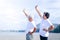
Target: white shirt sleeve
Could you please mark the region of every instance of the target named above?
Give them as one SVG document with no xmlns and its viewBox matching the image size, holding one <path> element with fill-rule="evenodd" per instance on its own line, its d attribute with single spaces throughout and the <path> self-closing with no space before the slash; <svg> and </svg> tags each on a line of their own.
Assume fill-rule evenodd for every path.
<svg viewBox="0 0 60 40">
<path fill-rule="evenodd" d="M 34 21 L 30 22 L 32 23 L 35 28 L 36 28 L 36 25 Z"/>
<path fill-rule="evenodd" d="M 37 28 L 35 22 L 33 21 L 31 22 L 35 28 Z M 34 28 L 33 28 L 29 31 L 32 32 L 33 32 Z"/>
<path fill-rule="evenodd" d="M 49 27 L 52 25 L 53 25 L 48 19 L 48 23 Z"/>
</svg>

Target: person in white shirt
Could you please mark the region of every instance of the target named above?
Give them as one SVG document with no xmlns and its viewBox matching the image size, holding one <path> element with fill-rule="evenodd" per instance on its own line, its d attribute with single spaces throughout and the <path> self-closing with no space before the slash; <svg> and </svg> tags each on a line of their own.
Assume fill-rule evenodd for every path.
<svg viewBox="0 0 60 40">
<path fill-rule="evenodd" d="M 36 26 L 34 21 L 31 16 L 28 16 L 26 11 L 24 9 L 23 11 L 24 13 L 28 19 L 28 22 L 26 30 L 26 40 L 33 40 L 33 34 L 36 30 Z"/>
<path fill-rule="evenodd" d="M 48 40 L 49 32 L 50 31 L 54 29 L 54 27 L 52 23 L 50 22 L 48 18 L 50 17 L 48 16 L 50 16 L 48 12 L 44 12 L 44 14 L 42 15 L 39 9 L 38 4 L 37 6 L 36 4 L 35 9 L 41 18 L 40 31 L 39 32 L 40 36 L 40 40 Z"/>
</svg>

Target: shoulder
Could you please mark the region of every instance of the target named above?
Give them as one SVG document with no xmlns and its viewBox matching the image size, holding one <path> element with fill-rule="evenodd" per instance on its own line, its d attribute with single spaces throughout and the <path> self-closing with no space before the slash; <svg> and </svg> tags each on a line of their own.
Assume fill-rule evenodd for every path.
<svg viewBox="0 0 60 40">
<path fill-rule="evenodd" d="M 47 23 L 51 25 L 52 25 L 51 21 L 48 19 L 47 18 Z"/>
<path fill-rule="evenodd" d="M 33 21 L 31 22 L 34 27 L 36 27 L 35 21 Z"/>
<path fill-rule="evenodd" d="M 48 21 L 46 22 L 51 23 L 49 19 L 46 20 Z"/>
<path fill-rule="evenodd" d="M 34 24 L 36 22 L 34 20 L 30 23 Z"/>
</svg>

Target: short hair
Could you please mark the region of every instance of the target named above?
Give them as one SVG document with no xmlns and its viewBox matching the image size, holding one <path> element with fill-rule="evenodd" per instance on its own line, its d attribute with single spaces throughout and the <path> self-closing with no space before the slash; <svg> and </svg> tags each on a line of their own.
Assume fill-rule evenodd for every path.
<svg viewBox="0 0 60 40">
<path fill-rule="evenodd" d="M 44 12 L 44 14 L 46 17 L 48 19 L 50 15 L 48 12 Z"/>
</svg>

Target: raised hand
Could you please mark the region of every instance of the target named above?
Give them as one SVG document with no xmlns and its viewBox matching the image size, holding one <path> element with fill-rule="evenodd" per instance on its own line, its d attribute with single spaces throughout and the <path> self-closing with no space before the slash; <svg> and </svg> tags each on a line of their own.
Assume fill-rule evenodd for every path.
<svg viewBox="0 0 60 40">
<path fill-rule="evenodd" d="M 27 9 L 23 9 L 23 11 L 26 17 L 28 17 L 26 10 Z"/>
</svg>

